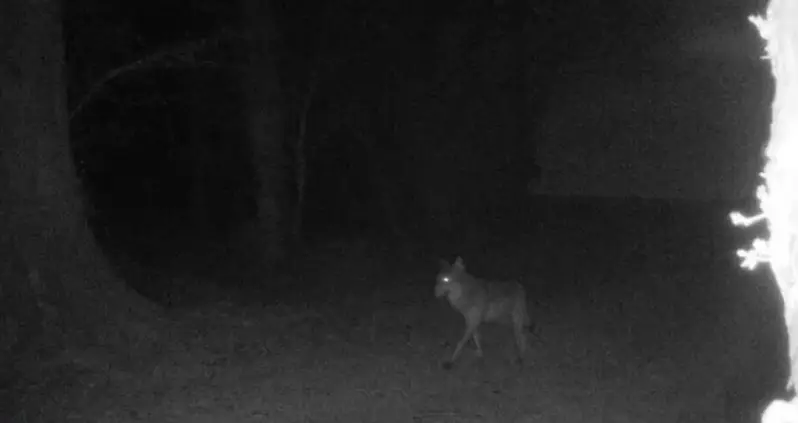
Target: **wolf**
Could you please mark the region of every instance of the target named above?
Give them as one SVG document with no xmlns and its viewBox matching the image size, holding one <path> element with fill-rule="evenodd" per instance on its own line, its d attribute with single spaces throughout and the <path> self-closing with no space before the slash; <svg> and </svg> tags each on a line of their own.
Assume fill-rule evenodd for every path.
<svg viewBox="0 0 798 423">
<path fill-rule="evenodd" d="M 497 323 L 513 326 L 518 356 L 516 362 L 522 366 L 526 347 L 526 331 L 534 331 L 528 315 L 525 290 L 521 284 L 516 281 L 489 281 L 477 278 L 467 273 L 463 259 L 458 256 L 453 264 L 440 260 L 441 268 L 436 278 L 435 293 L 436 298 L 446 297 L 452 307 L 465 317 L 465 331 L 449 360 L 443 363 L 444 369 L 451 369 L 467 341 L 473 338 L 478 358 L 483 356 L 480 340 L 479 329 L 481 323 Z"/>
</svg>

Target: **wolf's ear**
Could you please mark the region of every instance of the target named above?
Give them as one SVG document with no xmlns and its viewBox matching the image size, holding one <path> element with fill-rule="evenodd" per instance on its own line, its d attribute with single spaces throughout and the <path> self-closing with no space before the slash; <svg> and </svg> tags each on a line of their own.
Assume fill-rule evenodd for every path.
<svg viewBox="0 0 798 423">
<path fill-rule="evenodd" d="M 465 267 L 463 259 L 459 256 L 458 256 L 455 261 L 454 266 L 459 268 L 464 269 Z"/>
</svg>

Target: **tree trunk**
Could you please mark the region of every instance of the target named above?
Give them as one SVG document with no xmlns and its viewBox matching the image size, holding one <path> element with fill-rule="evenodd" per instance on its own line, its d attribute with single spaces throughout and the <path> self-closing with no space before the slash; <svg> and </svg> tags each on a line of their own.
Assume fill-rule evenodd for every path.
<svg viewBox="0 0 798 423">
<path fill-rule="evenodd" d="M 303 224 L 307 179 L 307 157 L 306 146 L 309 115 L 314 99 L 319 80 L 318 70 L 314 70 L 309 78 L 307 91 L 301 100 L 301 107 L 298 125 L 298 133 L 294 148 L 294 172 L 296 192 L 296 201 L 293 213 L 292 232 L 293 242 L 298 245 L 301 241 L 303 229 Z"/>
<path fill-rule="evenodd" d="M 186 150 L 186 159 L 190 161 L 191 182 L 190 193 L 190 213 L 193 229 L 204 236 L 211 227 L 209 188 L 209 179 L 216 177 L 218 175 L 212 175 L 211 168 L 212 153 L 208 144 L 209 138 L 202 135 L 209 127 L 202 124 L 204 116 L 200 105 L 204 99 L 198 90 L 201 78 L 191 75 L 186 75 L 182 80 L 189 105 L 185 107 L 182 117 L 188 129 L 188 142 L 184 143 Z"/>
<path fill-rule="evenodd" d="M 4 58 L 0 73 L 3 90 L 0 96 L 0 182 L 4 183 L 0 189 L 0 246 L 10 260 L 2 260 L 0 275 L 1 308 L 6 314 L 4 340 L 5 353 L 17 353 L 29 350 L 43 340 L 63 346 L 66 341 L 96 342 L 100 339 L 113 342 L 134 328 L 130 308 L 136 297 L 125 295 L 124 286 L 113 274 L 83 217 L 79 183 L 69 149 L 64 58 L 60 2 L 53 0 L 36 1 L 7 0 L 0 10 L 0 50 Z"/>
<path fill-rule="evenodd" d="M 283 254 L 285 232 L 283 228 L 283 214 L 280 199 L 285 180 L 282 146 L 284 132 L 281 94 L 274 60 L 270 52 L 270 43 L 274 29 L 267 0 L 243 0 L 243 15 L 250 41 L 247 50 L 249 68 L 244 79 L 243 91 L 246 97 L 250 140 L 253 151 L 254 168 L 258 179 L 257 206 L 257 224 L 254 233 L 259 254 L 269 261 L 279 259 Z"/>
<path fill-rule="evenodd" d="M 383 77 L 383 91 L 380 97 L 380 110 L 382 119 L 377 121 L 380 125 L 380 130 L 375 132 L 382 135 L 383 149 L 375 148 L 376 141 L 372 139 L 366 140 L 369 151 L 370 162 L 372 171 L 376 178 L 375 187 L 385 223 L 393 236 L 397 239 L 405 239 L 406 235 L 401 225 L 399 203 L 405 185 L 397 182 L 405 179 L 400 176 L 405 165 L 400 157 L 398 142 L 398 123 L 397 116 L 400 79 L 398 70 L 392 67 L 388 69 Z M 378 154 L 381 149 L 383 154 Z"/>
</svg>

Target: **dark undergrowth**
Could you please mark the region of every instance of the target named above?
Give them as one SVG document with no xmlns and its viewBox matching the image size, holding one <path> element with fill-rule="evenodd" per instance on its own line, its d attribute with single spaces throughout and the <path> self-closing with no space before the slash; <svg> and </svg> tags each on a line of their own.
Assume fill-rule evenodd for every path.
<svg viewBox="0 0 798 423">
<path fill-rule="evenodd" d="M 278 271 L 265 272 L 243 252 L 217 246 L 179 255 L 167 266 L 143 266 L 117 261 L 128 279 L 178 279 L 188 293 L 196 286 L 219 286 L 166 311 L 170 329 L 159 335 L 158 350 L 120 352 L 90 349 L 74 353 L 68 361 L 17 383 L 13 411 L 1 421 L 160 422 L 556 422 L 673 422 L 750 421 L 765 399 L 778 391 L 786 375 L 786 347 L 777 291 L 766 268 L 753 273 L 740 271 L 734 252 L 748 237 L 728 225 L 727 206 L 665 203 L 546 202 L 512 221 L 477 224 L 459 234 L 418 236 L 399 242 L 378 236 L 316 241 Z M 499 327 L 484 330 L 485 359 L 480 360 L 469 350 L 450 372 L 439 366 L 461 334 L 463 320 L 432 294 L 438 258 L 464 257 L 470 271 L 478 276 L 519 279 L 529 291 L 531 313 L 539 328 L 523 368 L 515 366 L 510 331 Z"/>
</svg>

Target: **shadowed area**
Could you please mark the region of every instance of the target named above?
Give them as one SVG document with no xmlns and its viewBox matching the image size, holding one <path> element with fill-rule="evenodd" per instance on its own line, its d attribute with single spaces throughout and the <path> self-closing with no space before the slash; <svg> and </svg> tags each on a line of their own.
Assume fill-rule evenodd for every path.
<svg viewBox="0 0 798 423">
<path fill-rule="evenodd" d="M 750 273 L 739 270 L 733 251 L 740 241 L 724 217 L 729 205 L 664 202 L 565 201 L 539 198 L 526 223 L 485 227 L 483 233 L 461 234 L 470 240 L 423 241 L 394 248 L 377 239 L 321 243 L 296 263 L 294 269 L 280 276 L 287 288 L 301 283 L 302 290 L 249 290 L 204 309 L 175 311 L 169 316 L 178 323 L 158 355 L 109 358 L 121 365 L 100 373 L 88 371 L 104 351 L 90 351 L 74 359 L 88 370 L 78 375 L 84 392 L 66 403 L 80 421 L 263 421 L 332 420 L 353 421 L 731 421 L 748 422 L 763 399 L 781 391 L 786 375 L 785 337 L 776 287 L 765 270 Z M 493 278 L 519 278 L 529 292 L 531 313 L 541 339 L 532 338 L 525 368 L 514 367 L 511 330 L 499 327 L 483 329 L 484 360 L 480 362 L 469 347 L 456 367 L 448 372 L 439 367 L 462 332 L 462 319 L 443 302 L 432 298 L 438 257 L 464 256 L 475 275 Z M 64 413 L 54 402 L 45 411 Z M 240 269 L 223 277 L 245 277 Z M 76 394 L 66 387 L 61 395 Z"/>
<path fill-rule="evenodd" d="M 734 251 L 761 233 L 732 227 L 727 214 L 736 207 L 749 212 L 769 116 L 770 87 L 766 66 L 756 61 L 756 43 L 738 22 L 752 4 L 648 2 L 555 1 L 341 2 L 278 1 L 113 3 L 75 0 L 61 11 L 56 0 L 14 1 L 0 15 L 0 32 L 10 35 L 13 65 L 2 76 L 10 118 L 1 140 L 0 247 L 11 259 L 0 268 L 0 355 L 13 365 L 0 366 L 0 421 L 161 422 L 755 422 L 765 402 L 783 393 L 787 372 L 787 345 L 780 297 L 768 269 L 744 272 Z M 451 369 L 442 368 L 463 335 L 463 317 L 433 294 L 440 262 L 460 256 L 475 277 L 520 282 L 535 329 L 522 365 L 517 367 L 511 327 L 480 327 L 484 359 L 469 344 Z"/>
</svg>

